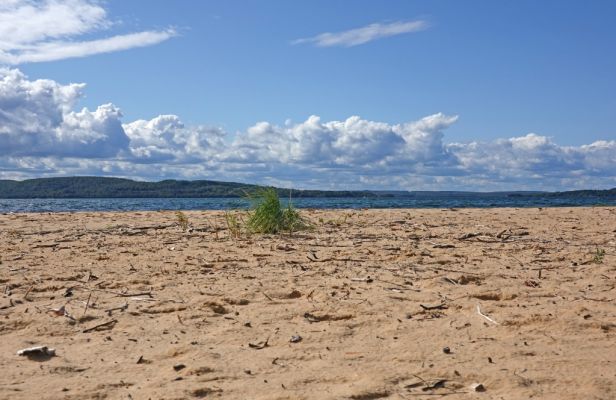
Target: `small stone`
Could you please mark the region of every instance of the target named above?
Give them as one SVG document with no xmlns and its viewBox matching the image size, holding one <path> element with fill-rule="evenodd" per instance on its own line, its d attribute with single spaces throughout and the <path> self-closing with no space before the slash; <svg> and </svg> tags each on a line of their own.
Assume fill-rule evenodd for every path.
<svg viewBox="0 0 616 400">
<path fill-rule="evenodd" d="M 303 338 L 301 336 L 297 335 L 293 335 L 290 340 L 291 343 L 297 343 L 303 340 Z"/>
<path fill-rule="evenodd" d="M 485 392 L 486 390 L 485 386 L 484 385 L 480 383 L 476 383 L 476 384 L 471 385 L 471 388 L 476 392 Z"/>
<path fill-rule="evenodd" d="M 177 364 L 173 366 L 173 368 L 175 371 L 179 371 L 187 367 L 186 366 L 185 364 Z"/>
<path fill-rule="evenodd" d="M 450 354 L 451 352 L 451 351 L 449 347 L 445 347 L 444 346 L 443 351 L 446 354 Z"/>
</svg>

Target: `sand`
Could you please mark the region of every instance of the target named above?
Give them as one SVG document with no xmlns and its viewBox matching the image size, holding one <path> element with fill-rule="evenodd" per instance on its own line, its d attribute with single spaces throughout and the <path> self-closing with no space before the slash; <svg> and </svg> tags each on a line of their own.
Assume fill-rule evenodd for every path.
<svg viewBox="0 0 616 400">
<path fill-rule="evenodd" d="M 0 399 L 175 399 L 208 398 L 243 399 L 395 399 L 436 398 L 459 399 L 616 399 L 616 207 L 593 208 L 303 211 L 316 227 L 312 232 L 235 239 L 230 235 L 222 212 L 186 212 L 190 228 L 184 232 L 173 212 L 16 214 L 0 215 Z M 55 349 L 55 356 L 28 357 L 16 355 L 18 350 L 38 344 Z M 49 311 L 65 306 L 66 313 Z"/>
</svg>

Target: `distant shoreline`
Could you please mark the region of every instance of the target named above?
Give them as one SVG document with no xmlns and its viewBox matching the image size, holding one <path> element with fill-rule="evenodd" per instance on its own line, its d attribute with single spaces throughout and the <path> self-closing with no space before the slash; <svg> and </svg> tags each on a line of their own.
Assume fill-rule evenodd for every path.
<svg viewBox="0 0 616 400">
<path fill-rule="evenodd" d="M 0 180 L 0 199 L 204 199 L 241 198 L 265 186 L 242 183 L 202 180 L 191 181 L 165 180 L 157 182 L 136 181 L 122 178 L 94 177 L 78 177 L 39 178 L 20 181 L 12 180 Z M 517 197 L 586 197 L 616 199 L 616 188 L 603 190 L 577 190 L 557 192 L 525 191 L 474 192 L 470 191 L 407 191 L 385 190 L 307 190 L 283 188 L 276 188 L 283 198 L 320 198 L 414 198 L 418 199 L 435 198 L 475 197 L 488 198 Z"/>
</svg>

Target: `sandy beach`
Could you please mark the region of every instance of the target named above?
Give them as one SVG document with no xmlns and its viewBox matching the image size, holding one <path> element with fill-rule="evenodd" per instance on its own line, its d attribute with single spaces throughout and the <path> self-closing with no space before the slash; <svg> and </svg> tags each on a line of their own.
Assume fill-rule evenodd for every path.
<svg viewBox="0 0 616 400">
<path fill-rule="evenodd" d="M 233 238 L 222 212 L 187 212 L 188 230 L 181 229 L 175 212 L 0 214 L 0 399 L 180 399 L 203 398 L 250 399 L 406 399 L 442 397 L 449 399 L 616 399 L 616 207 L 583 208 L 380 210 L 310 210 L 302 212 L 314 225 L 312 232 Z M 55 355 L 17 356 L 17 350 L 42 345 L 55 349 Z"/>
</svg>

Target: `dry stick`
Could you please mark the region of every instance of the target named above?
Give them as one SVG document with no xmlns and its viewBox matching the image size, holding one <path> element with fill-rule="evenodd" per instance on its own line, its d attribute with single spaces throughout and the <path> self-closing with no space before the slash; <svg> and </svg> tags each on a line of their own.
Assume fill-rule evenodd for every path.
<svg viewBox="0 0 616 400">
<path fill-rule="evenodd" d="M 152 292 L 153 291 L 134 293 L 123 293 L 109 290 L 101 289 L 94 289 L 81 285 L 75 285 L 77 286 L 72 286 L 72 289 L 82 289 L 94 291 L 107 293 L 116 295 L 118 297 L 128 297 L 143 296 L 147 296 L 151 298 L 153 297 Z"/>
<path fill-rule="evenodd" d="M 436 393 L 406 393 L 405 396 L 437 396 L 442 397 L 453 394 L 467 394 L 470 392 L 458 391 L 450 391 L 452 392 Z"/>
<path fill-rule="evenodd" d="M 115 294 L 117 295 L 115 296 L 124 297 L 130 297 L 145 296 L 152 297 L 152 293 L 150 290 L 149 292 L 129 293 L 121 293 L 109 292 Z"/>
<path fill-rule="evenodd" d="M 104 311 L 107 312 L 110 317 L 113 311 L 118 311 L 118 310 L 122 311 L 128 308 L 128 303 L 125 303 L 124 305 L 107 309 Z"/>
<path fill-rule="evenodd" d="M 24 295 L 23 300 L 28 300 L 27 297 L 33 288 L 33 285 L 31 285 L 27 290 L 25 294 Z"/>
<path fill-rule="evenodd" d="M 114 319 L 109 321 L 108 321 L 94 326 L 90 328 L 85 329 L 81 332 L 86 333 L 87 333 L 97 329 L 101 327 L 112 325 L 118 322 L 116 319 Z"/>
<path fill-rule="evenodd" d="M 499 323 L 495 321 L 495 320 L 486 315 L 481 312 L 480 306 L 481 305 L 477 304 L 477 313 L 481 316 L 483 317 L 490 322 L 495 323 L 493 324 L 499 325 Z"/>
<path fill-rule="evenodd" d="M 82 318 L 85 317 L 89 304 L 92 293 L 92 291 L 90 291 L 86 304 L 82 317 Z"/>
</svg>

